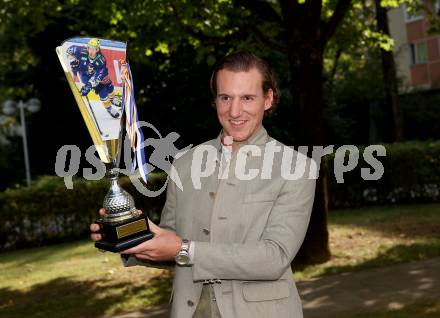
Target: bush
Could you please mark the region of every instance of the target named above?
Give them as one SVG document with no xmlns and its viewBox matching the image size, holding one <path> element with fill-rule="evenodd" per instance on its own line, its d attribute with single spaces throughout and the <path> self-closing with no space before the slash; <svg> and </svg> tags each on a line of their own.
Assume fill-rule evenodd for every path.
<svg viewBox="0 0 440 318">
<path fill-rule="evenodd" d="M 96 181 L 74 180 L 74 188 L 68 191 L 60 177 L 42 177 L 29 188 L 9 189 L 0 194 L 0 249 L 40 245 L 53 242 L 59 242 L 88 237 L 89 231 L 88 226 L 97 216 L 97 211 L 102 205 L 103 199 L 108 189 L 107 180 Z M 363 161 L 361 148 L 359 163 L 355 169 L 344 174 L 344 183 L 338 184 L 333 173 L 333 156 L 326 157 L 328 168 L 329 206 L 333 208 L 366 206 L 370 205 L 418 202 L 432 202 L 440 200 L 440 142 L 408 142 L 386 145 L 387 156 L 377 158 L 384 166 L 384 174 L 379 181 L 366 181 L 361 178 L 361 168 L 371 167 Z M 165 192 L 155 198 L 146 197 L 137 191 L 127 177 L 120 178 L 121 186 L 133 195 L 137 207 L 146 212 L 153 221 L 158 222 L 165 197 Z M 148 189 L 157 190 L 164 184 L 166 174 L 150 174 Z"/>
<path fill-rule="evenodd" d="M 435 202 L 440 200 L 440 142 L 409 142 L 384 145 L 387 150 L 387 156 L 377 158 L 384 165 L 384 173 L 381 179 L 376 181 L 366 181 L 361 178 L 361 168 L 371 167 L 362 159 L 363 150 L 360 150 L 359 164 L 354 170 L 344 174 L 344 183 L 338 184 L 333 173 L 333 155 L 327 158 L 329 169 L 329 204 L 330 208 L 353 207 L 370 205 L 418 202 Z"/>
<path fill-rule="evenodd" d="M 89 224 L 98 217 L 97 211 L 102 205 L 104 197 L 108 190 L 108 181 L 104 180 L 96 181 L 86 181 L 82 179 L 75 179 L 73 190 L 67 190 L 62 178 L 50 176 L 45 176 L 34 182 L 31 187 L 24 187 L 17 189 L 8 189 L 0 194 L 0 249 L 8 249 L 18 247 L 35 246 L 50 243 L 63 242 L 75 239 L 88 237 L 89 231 Z M 154 198 L 148 198 L 139 193 L 130 182 L 128 178 L 120 178 L 120 185 L 133 195 L 137 207 L 148 213 L 154 222 L 158 220 L 164 200 L 164 194 Z M 147 186 L 151 189 L 159 189 L 164 179 L 163 175 L 152 175 Z"/>
</svg>

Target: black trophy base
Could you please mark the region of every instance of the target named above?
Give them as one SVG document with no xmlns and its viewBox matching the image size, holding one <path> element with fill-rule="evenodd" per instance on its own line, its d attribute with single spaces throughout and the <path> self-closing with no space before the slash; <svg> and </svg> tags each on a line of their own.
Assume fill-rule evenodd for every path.
<svg viewBox="0 0 440 318">
<path fill-rule="evenodd" d="M 137 245 L 154 237 L 151 232 L 148 223 L 147 215 L 143 213 L 137 217 L 124 221 L 112 224 L 106 222 L 102 219 L 98 219 L 95 223 L 100 224 L 100 232 L 102 236 L 101 240 L 95 242 L 95 247 L 101 250 L 113 252 L 117 253 Z"/>
</svg>

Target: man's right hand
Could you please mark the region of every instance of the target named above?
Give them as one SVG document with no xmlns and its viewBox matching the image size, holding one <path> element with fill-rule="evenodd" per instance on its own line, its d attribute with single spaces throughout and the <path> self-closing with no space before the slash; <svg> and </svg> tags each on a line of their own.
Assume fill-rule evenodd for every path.
<svg viewBox="0 0 440 318">
<path fill-rule="evenodd" d="M 91 240 L 94 241 L 98 241 L 102 239 L 102 238 L 101 234 L 97 233 L 98 232 L 100 231 L 100 227 L 98 224 L 94 223 L 93 222 L 90 226 L 90 231 L 92 232 L 90 236 Z M 102 208 L 99 210 L 99 214 L 102 218 L 105 214 L 105 210 L 106 209 Z"/>
</svg>

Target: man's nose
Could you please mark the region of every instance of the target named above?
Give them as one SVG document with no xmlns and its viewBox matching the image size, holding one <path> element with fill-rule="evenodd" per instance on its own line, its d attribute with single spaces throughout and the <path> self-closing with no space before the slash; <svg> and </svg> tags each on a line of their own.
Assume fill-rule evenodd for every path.
<svg viewBox="0 0 440 318">
<path fill-rule="evenodd" d="M 231 106 L 229 110 L 229 115 L 234 118 L 237 118 L 241 116 L 242 110 L 242 104 L 239 98 L 234 98 L 232 101 Z"/>
</svg>

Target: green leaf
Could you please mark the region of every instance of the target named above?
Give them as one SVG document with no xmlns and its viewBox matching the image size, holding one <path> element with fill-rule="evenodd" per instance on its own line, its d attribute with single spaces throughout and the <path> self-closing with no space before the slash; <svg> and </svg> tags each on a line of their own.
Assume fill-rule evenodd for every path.
<svg viewBox="0 0 440 318">
<path fill-rule="evenodd" d="M 154 52 L 150 49 L 146 49 L 145 54 L 147 56 L 151 56 L 153 53 Z"/>
<path fill-rule="evenodd" d="M 163 42 L 159 42 L 155 49 L 153 49 L 157 52 L 159 52 L 163 54 L 167 55 L 169 54 L 169 50 L 168 43 Z"/>
</svg>

